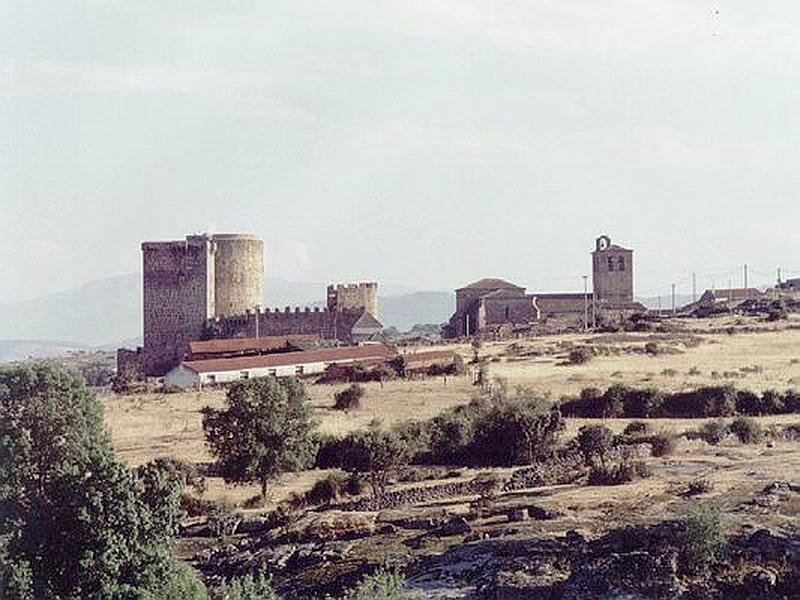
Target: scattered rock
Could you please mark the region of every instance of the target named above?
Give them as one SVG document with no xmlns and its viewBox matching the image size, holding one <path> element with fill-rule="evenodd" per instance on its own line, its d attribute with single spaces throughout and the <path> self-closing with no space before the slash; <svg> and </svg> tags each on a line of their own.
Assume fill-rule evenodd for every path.
<svg viewBox="0 0 800 600">
<path fill-rule="evenodd" d="M 526 521 L 530 518 L 527 508 L 521 508 L 519 509 L 515 509 L 508 511 L 507 515 L 510 522 L 519 522 Z"/>
<path fill-rule="evenodd" d="M 461 517 L 456 517 L 438 529 L 436 534 L 443 536 L 464 535 L 472 532 L 472 528 L 465 518 Z"/>
</svg>

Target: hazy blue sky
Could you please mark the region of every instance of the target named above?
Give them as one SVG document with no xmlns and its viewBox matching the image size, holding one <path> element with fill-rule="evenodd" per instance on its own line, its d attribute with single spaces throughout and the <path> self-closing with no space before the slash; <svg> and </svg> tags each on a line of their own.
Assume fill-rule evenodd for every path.
<svg viewBox="0 0 800 600">
<path fill-rule="evenodd" d="M 696 270 L 702 286 L 727 284 L 728 272 L 749 261 L 756 281 L 766 281 L 777 266 L 800 273 L 800 3 L 789 1 L 615 0 L 490 1 L 464 0 L 219 1 L 5 0 L 0 11 L 0 302 L 21 299 L 140 269 L 140 240 L 178 237 L 199 230 L 256 232 L 268 241 L 267 272 L 295 280 L 373 279 L 445 290 L 483 276 L 502 276 L 541 291 L 579 289 L 595 236 L 604 232 L 636 250 L 638 292 L 654 295 Z"/>
</svg>

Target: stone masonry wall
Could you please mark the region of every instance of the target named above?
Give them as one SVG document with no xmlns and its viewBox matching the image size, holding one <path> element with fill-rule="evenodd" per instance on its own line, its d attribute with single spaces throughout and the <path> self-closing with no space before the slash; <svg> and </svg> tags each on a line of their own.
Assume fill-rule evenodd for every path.
<svg viewBox="0 0 800 600">
<path fill-rule="evenodd" d="M 308 334 L 318 334 L 324 339 L 336 339 L 342 341 L 350 341 L 353 326 L 361 316 L 361 310 L 330 311 L 317 308 L 293 309 L 287 307 L 282 311 L 277 309 L 253 311 L 240 315 L 230 316 L 214 319 L 209 329 L 216 338 L 230 338 L 279 335 Z M 258 327 L 255 326 L 258 319 Z"/>
<path fill-rule="evenodd" d="M 212 239 L 215 246 L 215 300 L 214 315 L 219 316 L 242 314 L 262 304 L 263 300 L 264 260 L 264 245 L 262 240 L 249 235 L 229 234 L 215 234 Z"/>
<path fill-rule="evenodd" d="M 378 300 L 377 296 L 378 284 L 373 282 L 363 282 L 355 284 L 339 284 L 335 286 L 332 285 L 328 287 L 328 309 L 334 311 L 352 310 L 365 309 L 378 319 Z"/>
<path fill-rule="evenodd" d="M 189 342 L 200 338 L 206 321 L 213 313 L 213 247 L 207 237 L 191 236 L 186 241 L 142 243 L 143 259 L 143 324 L 144 354 L 143 367 L 146 375 L 162 375 L 184 357 Z"/>
<path fill-rule="evenodd" d="M 605 250 L 597 250 L 592 253 L 593 267 L 593 279 L 594 297 L 601 303 L 628 303 L 633 301 L 634 292 L 633 283 L 633 251 L 620 248 L 613 248 Z"/>
</svg>

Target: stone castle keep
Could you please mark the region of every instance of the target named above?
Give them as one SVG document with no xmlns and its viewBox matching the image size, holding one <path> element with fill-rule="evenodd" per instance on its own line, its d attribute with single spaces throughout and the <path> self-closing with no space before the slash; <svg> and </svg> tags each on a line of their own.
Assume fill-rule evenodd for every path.
<svg viewBox="0 0 800 600">
<path fill-rule="evenodd" d="M 262 240 L 247 234 L 188 235 L 184 241 L 143 242 L 143 346 L 135 351 L 123 350 L 118 351 L 118 369 L 131 368 L 146 375 L 161 376 L 184 359 L 190 342 L 205 339 L 300 334 L 312 334 L 344 342 L 354 342 L 368 338 L 383 329 L 377 319 L 377 283 L 328 286 L 326 308 L 261 310 L 264 287 L 264 245 Z"/>
<path fill-rule="evenodd" d="M 513 329 L 528 327 L 532 324 L 545 321 L 561 321 L 568 325 L 593 320 L 599 315 L 605 318 L 618 318 L 636 312 L 644 312 L 645 307 L 634 300 L 633 270 L 633 251 L 611 243 L 611 239 L 604 235 L 597 239 L 592 254 L 592 274 L 593 290 L 587 293 L 542 293 L 528 294 L 524 288 L 500 279 L 482 279 L 456 290 L 456 310 L 442 333 L 449 338 L 467 337 L 496 330 L 502 327 Z"/>
</svg>

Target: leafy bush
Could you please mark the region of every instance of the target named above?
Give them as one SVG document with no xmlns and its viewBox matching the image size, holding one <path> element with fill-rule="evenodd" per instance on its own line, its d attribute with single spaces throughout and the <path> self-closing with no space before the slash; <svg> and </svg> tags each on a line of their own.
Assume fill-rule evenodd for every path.
<svg viewBox="0 0 800 600">
<path fill-rule="evenodd" d="M 219 538 L 223 538 L 233 534 L 240 520 L 231 505 L 224 503 L 215 503 L 211 508 L 208 518 L 208 525 L 209 529 L 213 535 Z"/>
<path fill-rule="evenodd" d="M 540 402 L 530 401 L 509 401 L 495 403 L 488 412 L 479 416 L 474 425 L 474 433 L 470 454 L 480 464 L 488 466 L 508 466 L 531 463 L 536 460 L 553 455 L 559 434 L 566 428 L 559 409 L 543 410 Z"/>
<path fill-rule="evenodd" d="M 613 446 L 614 438 L 614 434 L 609 428 L 602 425 L 588 425 L 580 428 L 576 440 L 579 451 L 583 457 L 585 463 L 589 466 L 606 466 L 606 458 Z"/>
<path fill-rule="evenodd" d="M 476 407 L 460 407 L 456 409 L 440 414 L 432 419 L 430 430 L 430 448 L 432 461 L 438 464 L 464 464 L 467 460 L 473 438 Z"/>
<path fill-rule="evenodd" d="M 623 412 L 626 417 L 633 418 L 649 418 L 657 415 L 661 408 L 664 398 L 662 393 L 655 389 L 636 390 L 620 389 L 622 386 L 617 387 L 619 396 L 623 406 Z"/>
<path fill-rule="evenodd" d="M 699 430 L 699 434 L 702 439 L 709 444 L 714 445 L 719 445 L 727 435 L 729 431 L 727 426 L 724 421 L 718 420 L 717 420 L 704 423 Z"/>
<path fill-rule="evenodd" d="M 648 341 L 645 345 L 644 349 L 646 354 L 653 356 L 660 354 L 660 349 L 657 343 L 653 341 Z"/>
<path fill-rule="evenodd" d="M 752 418 L 741 417 L 732 421 L 728 428 L 730 432 L 738 438 L 741 443 L 748 444 L 756 444 L 762 442 L 764 435 L 763 430 L 759 424 Z"/>
<path fill-rule="evenodd" d="M 354 410 L 360 408 L 360 402 L 365 393 L 364 387 L 355 382 L 348 387 L 336 393 L 334 397 L 335 401 L 334 408 L 338 410 Z"/>
<path fill-rule="evenodd" d="M 646 422 L 642 421 L 631 421 L 625 428 L 622 435 L 629 436 L 643 436 L 648 434 L 650 430 L 649 426 Z"/>
<path fill-rule="evenodd" d="M 255 575 L 251 574 L 235 577 L 213 590 L 212 596 L 213 600 L 281 600 L 272 587 L 270 578 L 262 572 Z"/>
<path fill-rule="evenodd" d="M 690 495 L 697 495 L 709 492 L 713 490 L 714 486 L 713 482 L 704 478 L 691 481 L 688 485 L 687 494 Z"/>
<path fill-rule="evenodd" d="M 737 394 L 735 389 L 730 386 L 708 386 L 693 391 L 673 393 L 664 398 L 662 416 L 691 418 L 698 417 L 715 417 L 730 416 L 735 413 Z"/>
<path fill-rule="evenodd" d="M 604 485 L 620 485 L 631 482 L 637 479 L 650 477 L 652 473 L 644 461 L 628 458 L 624 458 L 616 463 L 593 467 L 590 472 L 588 478 L 588 484 L 593 486 Z"/>
<path fill-rule="evenodd" d="M 678 554 L 679 566 L 683 572 L 691 574 L 698 574 L 706 572 L 709 568 L 722 560 L 726 553 L 728 545 L 727 538 L 724 533 L 719 512 L 703 508 L 697 510 L 686 517 L 683 521 L 678 537 Z"/>
<path fill-rule="evenodd" d="M 353 432 L 344 439 L 344 451 L 342 457 L 342 467 L 352 473 L 360 473 L 368 475 L 375 495 L 382 495 L 385 491 L 389 471 L 407 465 L 412 456 L 413 450 L 405 440 L 396 432 L 383 430 L 375 425 L 364 431 Z"/>
<path fill-rule="evenodd" d="M 341 600 L 401 600 L 403 597 L 403 592 L 405 585 L 405 576 L 399 571 L 382 567 L 370 575 L 366 576 L 358 585 L 346 592 L 341 598 Z"/>
<path fill-rule="evenodd" d="M 674 437 L 665 433 L 659 433 L 649 437 L 647 440 L 651 447 L 651 455 L 655 457 L 662 457 L 670 455 L 675 452 L 676 443 Z"/>
<path fill-rule="evenodd" d="M 746 390 L 738 391 L 730 385 L 701 387 L 695 390 L 671 393 L 663 393 L 654 389 L 633 389 L 621 384 L 615 384 L 603 392 L 595 388 L 585 388 L 577 398 L 564 397 L 560 405 L 564 416 L 580 418 L 611 418 L 615 417 L 638 418 L 692 418 L 732 416 L 737 414 L 750 415 L 782 414 L 800 412 L 800 394 L 791 390 L 783 394 L 770 389 L 759 395 Z"/>
<path fill-rule="evenodd" d="M 586 347 L 577 347 L 569 351 L 567 358 L 567 363 L 574 365 L 578 365 L 587 363 L 592 360 L 594 355 L 590 349 Z"/>
</svg>

